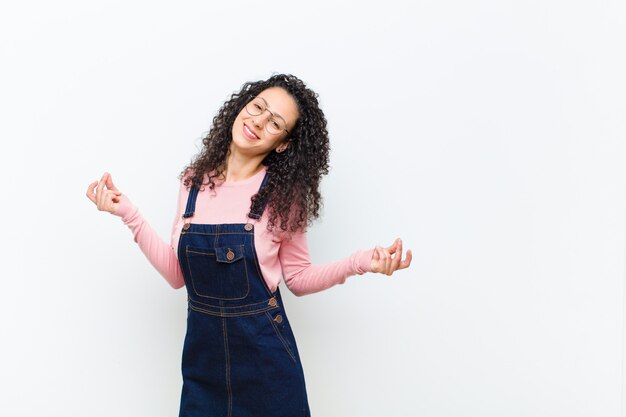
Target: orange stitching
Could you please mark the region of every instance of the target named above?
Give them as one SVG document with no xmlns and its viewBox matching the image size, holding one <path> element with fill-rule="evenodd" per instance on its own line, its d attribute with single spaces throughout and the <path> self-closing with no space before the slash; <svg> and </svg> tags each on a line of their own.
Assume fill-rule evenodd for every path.
<svg viewBox="0 0 626 417">
<path fill-rule="evenodd" d="M 249 234 L 249 232 L 245 232 L 219 233 L 212 233 L 196 232 L 192 232 L 186 231 L 186 234 L 190 234 L 207 235 L 244 235 Z"/>
<path fill-rule="evenodd" d="M 272 319 L 270 314 L 266 311 L 265 313 L 276 334 L 278 336 L 287 352 L 295 363 L 297 363 L 297 362 L 294 356 L 286 343 L 285 339 L 283 337 L 279 332 L 279 331 L 274 323 L 273 319 Z"/>
<path fill-rule="evenodd" d="M 267 306 L 269 301 L 269 299 L 249 304 L 233 306 L 226 306 L 214 305 L 205 303 L 195 300 L 192 299 L 191 302 L 194 303 L 201 304 L 206 306 L 211 307 L 222 309 L 232 309 L 246 307 L 258 305 L 261 306 Z"/>
<path fill-rule="evenodd" d="M 226 358 L 226 378 L 228 397 L 228 416 L 230 417 L 232 414 L 232 391 L 230 381 L 230 367 L 229 352 L 227 339 L 227 335 L 226 320 L 222 319 L 224 339 L 225 352 Z"/>
<path fill-rule="evenodd" d="M 238 317 L 263 313 L 278 307 L 269 307 L 262 309 L 243 312 L 237 313 L 230 313 L 224 312 L 218 313 L 208 310 L 203 309 L 199 307 L 194 306 L 190 304 L 191 309 L 195 311 L 203 313 L 209 315 L 222 317 L 226 318 L 231 317 Z"/>
<path fill-rule="evenodd" d="M 216 252 L 204 252 L 193 250 L 189 250 L 189 247 L 187 250 L 187 253 L 194 253 L 198 254 L 207 255 L 216 256 Z"/>
<path fill-rule="evenodd" d="M 254 235 L 252 235 L 250 245 L 251 243 L 253 257 L 253 261 L 258 273 L 258 275 L 260 278 L 263 286 L 266 290 L 267 291 L 269 296 L 272 297 L 276 294 L 272 293 L 268 286 L 265 278 L 260 269 L 260 265 L 256 252 L 255 242 Z"/>
<path fill-rule="evenodd" d="M 189 246 L 188 244 L 186 247 L 186 254 L 185 258 L 187 259 L 189 274 L 192 284 L 194 291 L 198 296 L 206 298 L 210 298 L 220 300 L 240 300 L 244 299 L 248 296 L 250 289 L 249 278 L 245 261 L 244 262 L 244 266 L 246 289 L 245 293 L 242 297 L 230 298 L 218 297 L 200 294 L 195 287 L 195 283 L 193 279 L 192 269 L 190 263 L 188 254 L 189 252 L 196 253 L 198 252 L 188 251 Z M 242 247 L 242 255 L 245 259 L 245 252 Z M 200 254 L 205 255 L 213 256 L 215 255 L 204 253 Z"/>
</svg>

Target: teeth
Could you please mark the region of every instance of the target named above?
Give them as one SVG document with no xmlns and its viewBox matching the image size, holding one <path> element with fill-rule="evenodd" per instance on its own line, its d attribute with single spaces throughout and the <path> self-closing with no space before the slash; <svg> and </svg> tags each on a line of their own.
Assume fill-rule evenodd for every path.
<svg viewBox="0 0 626 417">
<path fill-rule="evenodd" d="M 258 138 L 245 124 L 244 127 L 246 130 L 247 131 L 254 137 L 258 139 Z"/>
</svg>

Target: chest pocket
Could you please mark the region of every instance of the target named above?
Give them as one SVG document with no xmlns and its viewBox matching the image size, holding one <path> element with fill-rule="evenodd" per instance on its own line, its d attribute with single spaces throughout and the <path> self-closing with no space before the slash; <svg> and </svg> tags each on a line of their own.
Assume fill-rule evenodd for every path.
<svg viewBox="0 0 626 417">
<path fill-rule="evenodd" d="M 186 246 L 186 258 L 194 293 L 199 296 L 203 297 L 226 300 L 244 299 L 249 293 L 249 283 L 245 256 L 244 245 L 215 247 L 215 250 L 190 246 Z"/>
</svg>

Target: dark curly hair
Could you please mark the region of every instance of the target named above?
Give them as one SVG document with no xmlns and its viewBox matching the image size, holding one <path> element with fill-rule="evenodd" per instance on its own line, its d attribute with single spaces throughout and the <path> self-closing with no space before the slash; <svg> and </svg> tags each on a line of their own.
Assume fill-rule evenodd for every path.
<svg viewBox="0 0 626 417">
<path fill-rule="evenodd" d="M 321 176 L 328 173 L 329 143 L 326 119 L 317 100 L 318 94 L 306 87 L 305 83 L 293 75 L 277 74 L 264 81 L 247 82 L 224 103 L 214 118 L 209 132 L 202 140 L 203 148 L 180 174 L 179 179 L 185 178 L 184 183 L 188 190 L 193 184 L 201 189 L 208 184 L 212 191 L 215 186 L 214 179 L 220 177 L 226 169 L 226 163 L 232 138 L 232 126 L 237 116 L 250 99 L 269 87 L 280 87 L 290 94 L 296 102 L 299 115 L 294 128 L 287 138 L 292 143 L 281 153 L 272 150 L 262 162 L 267 168 L 267 181 L 260 191 L 251 198 L 250 212 L 258 212 L 263 201 L 267 201 L 268 219 L 268 230 L 278 230 L 291 233 L 303 229 L 319 216 L 322 199 L 319 188 Z M 208 183 L 203 184 L 204 174 L 208 174 Z"/>
</svg>

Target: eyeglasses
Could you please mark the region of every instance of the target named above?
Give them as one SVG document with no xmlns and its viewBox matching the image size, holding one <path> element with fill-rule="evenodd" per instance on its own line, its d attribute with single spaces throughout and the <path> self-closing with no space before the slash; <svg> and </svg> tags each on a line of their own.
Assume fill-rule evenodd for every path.
<svg viewBox="0 0 626 417">
<path fill-rule="evenodd" d="M 286 128 L 286 123 L 282 117 L 276 115 L 267 109 L 267 103 L 262 97 L 256 97 L 246 104 L 245 110 L 252 116 L 256 116 L 260 115 L 266 111 L 270 113 L 271 117 L 268 123 L 266 123 L 265 128 L 267 132 L 273 135 L 279 134 L 283 131 L 290 133 Z"/>
</svg>

